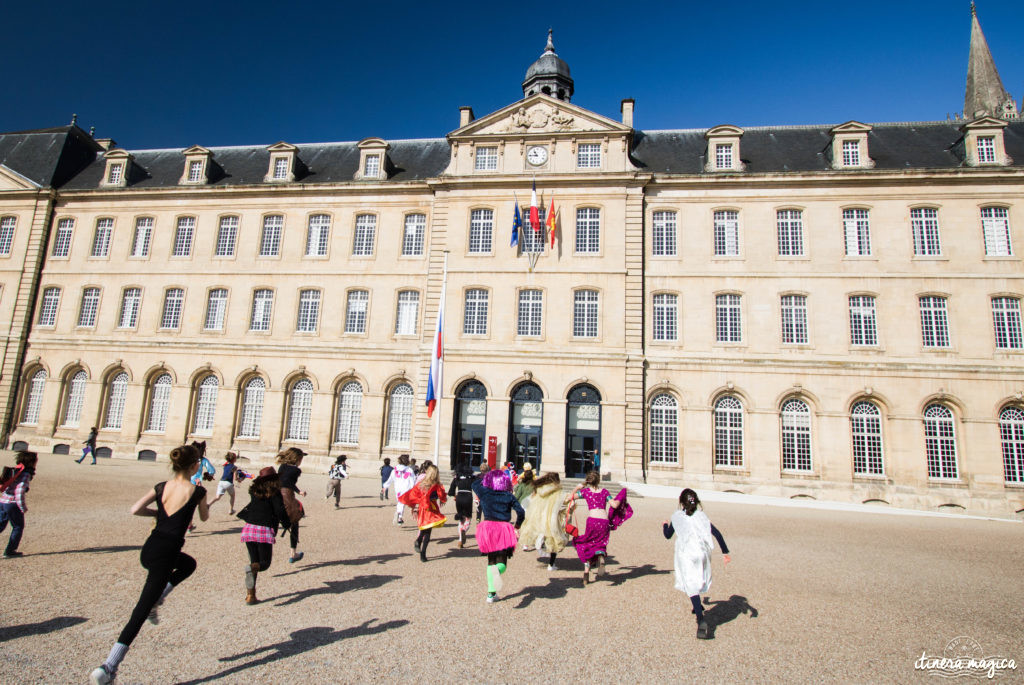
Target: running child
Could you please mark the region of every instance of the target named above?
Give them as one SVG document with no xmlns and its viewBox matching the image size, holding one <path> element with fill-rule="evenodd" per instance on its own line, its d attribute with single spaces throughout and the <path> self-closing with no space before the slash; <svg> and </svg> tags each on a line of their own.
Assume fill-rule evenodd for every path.
<svg viewBox="0 0 1024 685">
<path fill-rule="evenodd" d="M 297 552 L 297 547 L 299 540 L 299 521 L 305 516 L 303 507 L 296 495 L 306 496 L 306 492 L 298 488 L 297 481 L 302 472 L 299 466 L 306 453 L 297 448 L 293 447 L 282 451 L 277 455 L 278 473 L 280 484 L 280 490 L 289 520 L 290 548 L 289 563 L 299 562 L 304 556 L 304 552 Z"/>
<path fill-rule="evenodd" d="M 481 554 L 488 556 L 487 577 L 488 588 L 487 603 L 493 603 L 503 584 L 502 577 L 506 570 L 508 561 L 513 554 L 517 543 L 517 531 L 522 524 L 525 513 L 522 507 L 512 494 L 511 481 L 505 472 L 497 469 L 488 472 L 480 479 L 473 482 L 472 489 L 479 498 L 484 520 L 476 527 L 476 537 Z M 513 509 L 518 516 L 514 527 L 510 522 Z"/>
<path fill-rule="evenodd" d="M 341 455 L 337 457 L 335 464 L 330 467 L 328 474 L 328 482 L 326 496 L 329 500 L 333 494 L 335 500 L 334 509 L 340 509 L 340 497 L 341 479 L 348 479 L 347 467 L 346 465 L 347 455 Z"/>
<path fill-rule="evenodd" d="M 235 505 L 235 489 L 234 484 L 237 475 L 244 473 L 240 471 L 235 464 L 239 455 L 233 452 L 228 452 L 225 456 L 225 462 L 223 466 L 222 476 L 217 485 L 217 494 L 215 498 L 209 502 L 209 506 L 211 506 L 221 499 L 225 494 L 229 494 L 230 514 L 235 514 L 234 503 Z"/>
<path fill-rule="evenodd" d="M 458 548 L 463 548 L 466 542 L 468 530 L 472 520 L 474 497 L 472 490 L 473 477 L 472 468 L 468 462 L 463 462 L 459 466 L 447 494 L 455 498 L 456 512 L 455 518 L 458 522 L 459 536 Z"/>
<path fill-rule="evenodd" d="M 394 518 L 394 523 L 401 526 L 404 522 L 403 514 L 405 506 L 399 497 L 415 485 L 416 477 L 414 472 L 410 465 L 410 459 L 408 454 L 399 455 L 398 463 L 383 486 L 384 491 L 393 483 L 396 496 L 396 510 Z"/>
<path fill-rule="evenodd" d="M 393 470 L 390 458 L 385 458 L 380 469 L 381 484 L 380 499 L 382 501 L 389 498 L 388 495 L 388 489 L 387 484 Z"/>
<path fill-rule="evenodd" d="M 427 562 L 426 554 L 431 535 L 433 529 L 443 525 L 447 519 L 440 511 L 440 506 L 447 502 L 447 496 L 439 481 L 439 473 L 436 466 L 430 464 L 423 467 L 423 477 L 415 486 L 404 493 L 399 497 L 400 501 L 407 505 L 417 507 L 418 511 L 417 525 L 419 533 L 414 546 L 420 557 L 421 562 Z"/>
<path fill-rule="evenodd" d="M 24 451 L 19 451 L 16 456 L 15 461 L 16 466 L 0 495 L 0 534 L 4 531 L 9 521 L 12 529 L 4 554 L 4 558 L 16 558 L 24 555 L 18 550 L 25 526 L 25 514 L 27 513 L 26 494 L 30 489 L 29 484 L 35 475 L 38 458 L 36 452 Z"/>
<path fill-rule="evenodd" d="M 264 467 L 249 487 L 250 501 L 238 515 L 245 522 L 241 535 L 241 540 L 246 546 L 250 562 L 245 569 L 246 604 L 252 605 L 258 603 L 255 590 L 257 577 L 259 572 L 268 570 L 272 560 L 273 547 L 279 526 L 289 524 L 289 519 L 281 494 L 280 481 L 274 467 Z"/>
</svg>

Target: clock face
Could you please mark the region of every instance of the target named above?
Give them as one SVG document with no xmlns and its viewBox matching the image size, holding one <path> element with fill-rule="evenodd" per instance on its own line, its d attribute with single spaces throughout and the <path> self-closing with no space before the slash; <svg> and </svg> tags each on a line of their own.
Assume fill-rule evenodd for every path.
<svg viewBox="0 0 1024 685">
<path fill-rule="evenodd" d="M 548 152 L 546 148 L 542 146 L 533 146 L 527 150 L 527 160 L 531 165 L 536 166 L 544 165 L 548 158 Z"/>
</svg>

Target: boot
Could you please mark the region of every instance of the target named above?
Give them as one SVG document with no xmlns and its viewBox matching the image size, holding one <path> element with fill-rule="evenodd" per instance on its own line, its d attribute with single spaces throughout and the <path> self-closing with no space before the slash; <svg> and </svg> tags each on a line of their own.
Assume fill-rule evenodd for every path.
<svg viewBox="0 0 1024 685">
<path fill-rule="evenodd" d="M 599 555 L 598 560 L 598 566 L 596 572 L 597 577 L 599 578 L 603 576 L 605 569 L 605 555 Z"/>
<path fill-rule="evenodd" d="M 245 601 L 247 605 L 254 605 L 258 603 L 258 600 L 256 596 L 255 588 L 251 589 L 247 589 Z"/>
<path fill-rule="evenodd" d="M 696 637 L 699 639 L 710 639 L 709 630 L 709 625 L 705 620 L 701 620 L 698 624 L 697 632 Z"/>
<path fill-rule="evenodd" d="M 460 549 L 464 547 L 466 540 L 466 531 L 460 527 L 459 534 L 459 541 L 458 546 Z"/>
</svg>

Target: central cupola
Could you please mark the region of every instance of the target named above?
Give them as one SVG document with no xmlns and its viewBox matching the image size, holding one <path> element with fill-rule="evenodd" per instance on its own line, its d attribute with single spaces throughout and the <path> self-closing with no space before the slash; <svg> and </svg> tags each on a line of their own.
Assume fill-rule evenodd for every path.
<svg viewBox="0 0 1024 685">
<path fill-rule="evenodd" d="M 543 53 L 528 69 L 522 86 L 524 98 L 540 93 L 568 102 L 573 94 L 573 83 L 568 64 L 555 53 L 552 36 L 552 30 L 549 28 L 547 43 Z"/>
</svg>

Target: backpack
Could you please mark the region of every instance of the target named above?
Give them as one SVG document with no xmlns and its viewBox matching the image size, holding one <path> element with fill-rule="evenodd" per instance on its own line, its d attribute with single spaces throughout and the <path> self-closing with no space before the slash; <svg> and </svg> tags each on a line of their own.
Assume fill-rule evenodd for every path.
<svg viewBox="0 0 1024 685">
<path fill-rule="evenodd" d="M 17 466 L 4 466 L 0 475 L 0 492 L 5 492 L 18 478 L 24 471 L 24 465 L 19 465 Z"/>
</svg>

